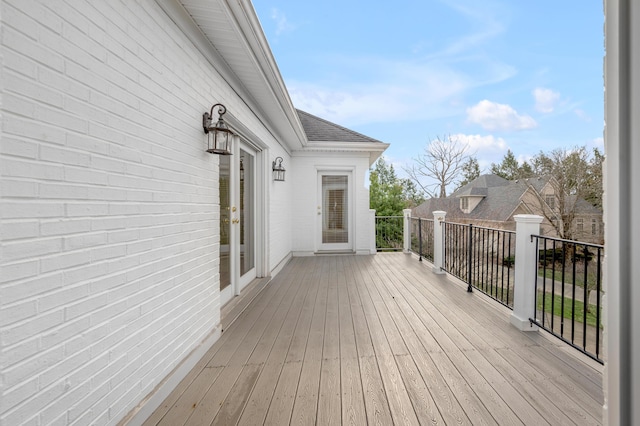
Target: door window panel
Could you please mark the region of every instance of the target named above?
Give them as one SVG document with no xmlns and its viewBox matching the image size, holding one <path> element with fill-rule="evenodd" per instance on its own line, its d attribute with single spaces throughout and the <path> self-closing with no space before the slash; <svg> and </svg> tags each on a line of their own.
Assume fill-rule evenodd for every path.
<svg viewBox="0 0 640 426">
<path fill-rule="evenodd" d="M 322 242 L 325 244 L 340 243 L 348 243 L 348 176 L 322 176 L 323 211 Z"/>
</svg>

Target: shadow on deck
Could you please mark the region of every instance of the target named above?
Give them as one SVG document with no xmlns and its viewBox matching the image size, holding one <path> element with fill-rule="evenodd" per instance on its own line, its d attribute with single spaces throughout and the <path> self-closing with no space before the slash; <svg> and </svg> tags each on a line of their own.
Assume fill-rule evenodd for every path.
<svg viewBox="0 0 640 426">
<path fill-rule="evenodd" d="M 468 294 L 465 287 L 443 276 L 435 275 L 414 257 L 400 253 L 380 253 L 373 256 L 329 256 L 294 258 L 263 290 L 158 409 L 148 419 L 145 425 L 318 424 L 502 424 L 601 424 L 602 400 L 602 366 L 543 332 L 521 333 L 509 324 L 510 311 L 477 292 Z"/>
</svg>

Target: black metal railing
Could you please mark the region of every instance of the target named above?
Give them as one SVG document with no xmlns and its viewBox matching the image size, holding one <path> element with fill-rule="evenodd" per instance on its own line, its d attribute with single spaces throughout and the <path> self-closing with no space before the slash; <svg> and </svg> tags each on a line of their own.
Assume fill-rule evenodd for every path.
<svg viewBox="0 0 640 426">
<path fill-rule="evenodd" d="M 444 246 L 443 267 L 444 271 L 460 279 L 468 284 L 470 283 L 469 277 L 470 268 L 472 260 L 469 255 L 469 251 L 472 246 L 469 234 L 469 225 L 446 222 L 442 222 Z"/>
<path fill-rule="evenodd" d="M 536 276 L 536 288 L 535 317 L 529 320 L 535 324 L 601 363 L 602 321 L 602 263 L 604 259 L 604 246 L 535 235 L 530 238 L 535 238 L 538 250 L 538 272 Z"/>
<path fill-rule="evenodd" d="M 445 222 L 443 231 L 444 247 L 443 269 L 468 284 L 468 292 L 474 288 L 486 294 L 500 303 L 513 309 L 514 268 L 515 260 L 515 232 L 511 231 L 474 226 L 470 224 L 461 224 Z"/>
<path fill-rule="evenodd" d="M 376 216 L 375 219 L 376 241 L 376 251 L 399 251 L 403 250 L 404 228 L 404 216 Z"/>
<path fill-rule="evenodd" d="M 411 245 L 410 250 L 419 256 L 420 262 L 424 258 L 432 262 L 434 258 L 434 223 L 433 219 L 413 218 L 410 219 L 410 231 Z"/>
</svg>

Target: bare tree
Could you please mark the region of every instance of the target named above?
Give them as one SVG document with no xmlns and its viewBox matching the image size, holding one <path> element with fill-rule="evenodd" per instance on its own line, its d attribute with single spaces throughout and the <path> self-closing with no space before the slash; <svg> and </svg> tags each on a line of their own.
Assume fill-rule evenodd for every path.
<svg viewBox="0 0 640 426">
<path fill-rule="evenodd" d="M 427 194 L 431 197 L 438 197 L 443 198 L 447 196 L 446 190 L 447 186 L 455 182 L 463 172 L 463 167 L 470 157 L 468 153 L 469 146 L 449 136 L 445 139 L 436 138 L 428 144 L 421 155 L 413 159 L 413 164 L 409 167 L 404 168 L 409 177 Z"/>
<path fill-rule="evenodd" d="M 544 216 L 552 225 L 560 237 L 564 239 L 573 239 L 573 223 L 579 208 L 579 203 L 584 202 L 589 194 L 590 189 L 592 163 L 586 148 L 581 147 L 570 149 L 556 149 L 547 154 L 541 152 L 531 161 L 535 175 L 545 177 L 541 179 L 525 179 L 530 188 L 538 208 L 536 210 L 542 212 Z M 544 186 L 539 182 L 543 182 Z"/>
</svg>

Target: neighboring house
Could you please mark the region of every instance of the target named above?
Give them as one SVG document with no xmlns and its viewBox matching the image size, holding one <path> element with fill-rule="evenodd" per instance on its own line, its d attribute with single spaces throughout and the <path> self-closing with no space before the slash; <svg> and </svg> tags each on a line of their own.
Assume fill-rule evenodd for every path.
<svg viewBox="0 0 640 426">
<path fill-rule="evenodd" d="M 274 276 L 292 256 L 327 252 L 372 253 L 373 226 L 365 177 L 369 167 L 389 145 L 294 109 L 250 0 L 45 1 L 0 0 L 1 53 L 1 224 L 0 295 L 0 424 L 115 424 L 129 415 L 154 408 L 221 334 L 221 307 L 256 278 Z M 218 102 L 227 108 L 223 118 L 232 132 L 229 155 L 208 154 L 203 124 L 203 112 L 218 120 Z M 284 180 L 275 180 L 273 168 L 285 168 Z"/>
<path fill-rule="evenodd" d="M 446 198 L 431 198 L 412 210 L 412 216 L 433 218 L 432 211 L 446 211 L 446 221 L 462 223 L 471 223 L 477 226 L 511 230 L 515 230 L 515 223 L 513 216 L 519 214 L 535 214 L 545 217 L 540 229 L 544 235 L 558 236 L 556 226 L 562 227 L 562 219 L 559 213 L 559 200 L 547 178 L 534 178 L 509 181 L 493 174 L 481 176 L 457 190 Z M 603 244 L 603 233 L 602 212 L 585 200 L 569 196 L 565 204 L 570 205 L 575 214 L 571 230 L 573 239 L 585 242 Z"/>
</svg>

